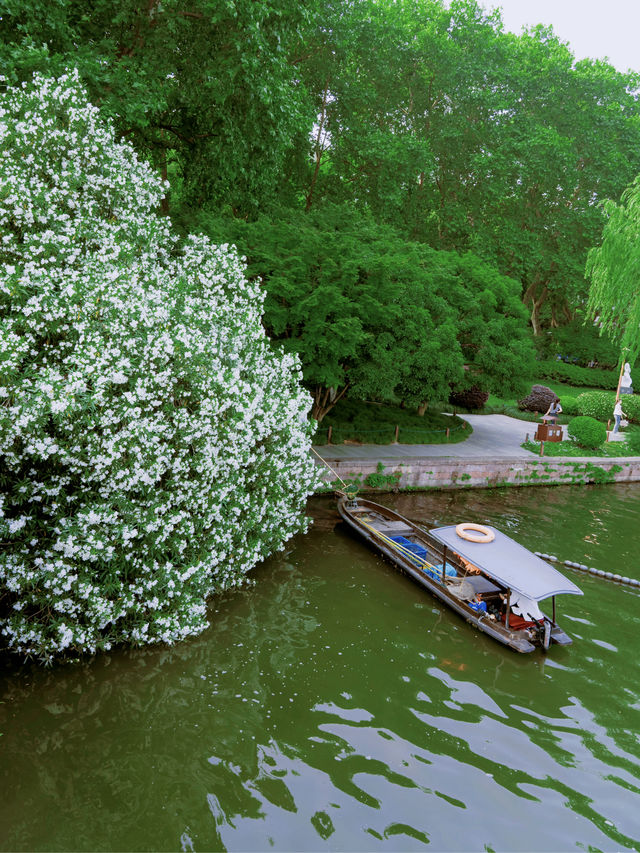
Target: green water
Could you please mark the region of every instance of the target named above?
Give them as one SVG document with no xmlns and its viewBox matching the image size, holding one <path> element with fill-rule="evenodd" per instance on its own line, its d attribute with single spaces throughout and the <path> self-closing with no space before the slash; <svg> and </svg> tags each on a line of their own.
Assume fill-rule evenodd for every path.
<svg viewBox="0 0 640 853">
<path fill-rule="evenodd" d="M 291 542 L 284 554 L 253 571 L 257 586 L 226 595 L 212 607 L 212 627 L 202 636 L 175 648 L 122 652 L 47 671 L 26 667 L 4 672 L 0 709 L 0 846 L 1 850 L 400 851 L 408 850 L 479 851 L 640 850 L 640 593 L 566 570 L 586 595 L 559 598 L 559 622 L 574 639 L 574 646 L 522 657 L 478 633 L 338 527 L 331 501 L 317 500 L 309 508 L 317 521 L 312 532 Z M 434 525 L 462 521 L 491 522 L 529 547 L 640 579 L 639 486 L 608 486 L 415 494 L 380 498 L 409 517 Z"/>
</svg>

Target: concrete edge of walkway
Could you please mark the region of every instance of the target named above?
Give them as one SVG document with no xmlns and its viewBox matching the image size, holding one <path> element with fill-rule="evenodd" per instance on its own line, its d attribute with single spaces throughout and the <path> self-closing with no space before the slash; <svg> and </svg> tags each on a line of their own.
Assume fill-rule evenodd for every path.
<svg viewBox="0 0 640 853">
<path fill-rule="evenodd" d="M 491 459 L 481 458 L 446 457 L 345 459 L 326 459 L 327 465 L 316 459 L 317 464 L 324 469 L 323 479 L 328 489 L 339 486 L 341 481 L 354 483 L 363 491 L 381 492 L 386 491 L 473 488 L 493 488 L 506 486 L 561 485 L 580 485 L 592 483 L 627 483 L 640 481 L 640 457 L 534 457 L 528 459 L 520 457 Z"/>
</svg>

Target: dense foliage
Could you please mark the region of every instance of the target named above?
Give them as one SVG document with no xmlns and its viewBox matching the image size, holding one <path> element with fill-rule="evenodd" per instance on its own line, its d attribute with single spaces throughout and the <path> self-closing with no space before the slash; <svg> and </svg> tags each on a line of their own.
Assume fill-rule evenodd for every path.
<svg viewBox="0 0 640 853">
<path fill-rule="evenodd" d="M 620 350 L 608 337 L 602 334 L 599 325 L 587 319 L 583 310 L 579 307 L 570 322 L 545 329 L 535 340 L 536 349 L 541 359 L 552 360 L 560 358 L 567 363 L 584 368 L 595 365 L 601 369 L 611 369 L 615 370 L 620 358 Z"/>
<path fill-rule="evenodd" d="M 474 0 L 171 0 L 94 2 L 89 15 L 77 0 L 0 2 L 0 66 L 10 81 L 28 80 L 34 68 L 56 74 L 70 63 L 77 67 L 92 97 L 117 128 L 173 185 L 164 207 L 185 218 L 202 209 L 252 219 L 269 213 L 272 205 L 288 207 L 287 222 L 314 208 L 348 203 L 380 225 L 392 225 L 404 239 L 459 254 L 472 253 L 518 283 L 535 333 L 560 353 L 607 365 L 618 360 L 607 345 L 596 347 L 593 325 L 583 328 L 589 343 L 580 348 L 582 309 L 587 293 L 584 271 L 587 249 L 597 243 L 606 216 L 598 201 L 618 198 L 640 169 L 639 75 L 620 73 L 602 61 L 576 60 L 550 28 L 535 26 L 518 36 L 503 31 L 499 12 L 488 13 Z M 555 330 L 569 323 L 574 331 L 565 342 Z"/>
<path fill-rule="evenodd" d="M 454 406 L 466 408 L 472 410 L 477 410 L 482 409 L 489 399 L 489 392 L 484 391 L 475 384 L 469 388 L 451 393 L 449 397 L 449 402 Z"/>
<path fill-rule="evenodd" d="M 615 391 L 591 391 L 579 394 L 576 400 L 578 411 L 580 415 L 592 417 L 604 422 L 612 419 L 616 396 Z"/>
<path fill-rule="evenodd" d="M 295 356 L 272 349 L 260 324 L 263 294 L 245 279 L 238 255 L 199 236 L 178 245 L 165 219 L 154 212 L 164 192 L 161 180 L 127 145 L 117 144 L 73 76 L 57 80 L 37 78 L 32 86 L 8 90 L 0 99 L 1 186 L 0 235 L 0 631 L 10 650 L 46 655 L 110 648 L 114 643 L 173 642 L 206 626 L 205 599 L 211 592 L 240 583 L 249 569 L 305 525 L 300 512 L 317 479 L 309 456 L 308 396 L 299 389 L 300 368 Z"/>
<path fill-rule="evenodd" d="M 235 242 L 249 260 L 248 273 L 264 283 L 267 293 L 264 322 L 270 337 L 301 356 L 305 380 L 314 396 L 313 416 L 320 420 L 347 393 L 357 399 L 398 399 L 423 410 L 430 401 L 446 401 L 451 384 L 461 387 L 480 382 L 488 389 L 502 392 L 519 389 L 522 378 L 530 373 L 533 351 L 525 327 L 524 310 L 519 298 L 519 285 L 471 253 L 443 252 L 402 238 L 392 227 L 377 224 L 370 216 L 361 216 L 348 205 L 326 205 L 302 215 L 262 217 L 253 223 L 229 219 L 204 219 L 206 230 L 218 240 Z"/>
<path fill-rule="evenodd" d="M 307 51 L 321 5 L 317 0 L 125 0 L 94 0 L 89 7 L 75 0 L 21 0 L 17 3 L 0 1 L 0 71 L 12 82 L 29 79 L 34 69 L 55 76 L 69 66 L 77 67 L 92 99 L 114 123 L 117 135 L 127 139 L 162 172 L 171 176 L 177 200 L 194 205 L 229 206 L 241 214 L 253 213 L 274 194 L 292 147 L 306 137 L 314 119 L 313 104 L 295 67 Z"/>
<path fill-rule="evenodd" d="M 575 400 L 579 414 L 593 417 L 604 422 L 613 421 L 613 411 L 616 399 L 616 392 L 593 391 L 580 394 Z M 633 422 L 640 423 L 640 395 L 622 395 L 620 398 L 625 418 Z"/>
<path fill-rule="evenodd" d="M 567 395 L 559 397 L 562 409 L 562 413 L 567 416 L 575 416 L 581 414 L 576 397 Z"/>
<path fill-rule="evenodd" d="M 631 455 L 636 455 L 640 456 L 640 430 L 636 429 L 629 430 L 628 437 L 626 443 L 628 450 Z"/>
<path fill-rule="evenodd" d="M 580 446 L 589 449 L 594 449 L 599 447 L 606 441 L 606 427 L 594 418 L 586 416 L 579 416 L 570 421 L 568 427 L 568 433 L 571 439 Z"/>
<path fill-rule="evenodd" d="M 544 360 L 536 363 L 536 374 L 547 379 L 559 381 L 579 387 L 610 389 L 616 391 L 620 375 L 620 370 L 614 369 L 588 368 L 558 360 Z M 634 369 L 631 374 L 634 388 L 640 389 L 640 370 Z"/>
<path fill-rule="evenodd" d="M 538 26 L 518 36 L 503 32 L 498 13 L 487 13 L 473 0 L 364 0 L 334 4 L 320 54 L 301 69 L 309 91 L 316 93 L 317 122 L 313 134 L 314 163 L 299 186 L 307 205 L 354 198 L 373 212 L 378 221 L 392 223 L 408 237 L 438 248 L 473 251 L 497 266 L 501 272 L 519 280 L 535 332 L 568 321 L 586 295 L 584 265 L 588 248 L 598 240 L 604 219 L 597 201 L 617 197 L 640 169 L 638 75 L 619 73 L 601 61 L 575 61 L 568 46 L 559 41 L 550 29 Z"/>
<path fill-rule="evenodd" d="M 557 396 L 555 392 L 550 388 L 546 386 L 538 384 L 534 384 L 527 396 L 518 401 L 518 409 L 529 412 L 542 413 L 546 412 L 552 402 L 554 402 Z"/>
</svg>

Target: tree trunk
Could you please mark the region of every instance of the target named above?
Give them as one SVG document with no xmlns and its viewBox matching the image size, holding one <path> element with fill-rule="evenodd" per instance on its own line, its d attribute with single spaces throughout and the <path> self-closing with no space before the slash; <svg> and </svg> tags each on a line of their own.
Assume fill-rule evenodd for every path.
<svg viewBox="0 0 640 853">
<path fill-rule="evenodd" d="M 423 402 L 418 406 L 417 410 L 417 414 L 420 416 L 424 416 L 425 413 L 428 406 L 428 402 Z"/>
<path fill-rule="evenodd" d="M 335 406 L 346 393 L 349 387 L 348 382 L 337 394 L 334 389 L 321 386 L 316 386 L 313 395 L 313 403 L 311 415 L 319 424 L 323 419 Z"/>
<path fill-rule="evenodd" d="M 548 287 L 544 284 L 539 298 L 536 298 L 536 292 L 540 282 L 535 282 L 528 287 L 523 297 L 523 301 L 525 304 L 531 299 L 531 312 L 530 317 L 534 336 L 538 336 L 541 332 L 541 328 L 539 316 L 540 310 L 545 301 L 548 294 Z"/>
<path fill-rule="evenodd" d="M 306 199 L 305 209 L 308 213 L 312 205 L 313 196 L 320 168 L 322 156 L 324 152 L 323 143 L 323 137 L 329 92 L 329 78 L 327 78 L 324 89 L 321 113 L 319 118 L 315 149 L 315 167 L 311 182 Z"/>
<path fill-rule="evenodd" d="M 531 319 L 531 323 L 534 336 L 540 335 L 541 331 L 540 319 L 539 315 L 540 309 L 545 300 L 547 289 L 545 287 L 539 300 L 532 299 Z"/>
</svg>

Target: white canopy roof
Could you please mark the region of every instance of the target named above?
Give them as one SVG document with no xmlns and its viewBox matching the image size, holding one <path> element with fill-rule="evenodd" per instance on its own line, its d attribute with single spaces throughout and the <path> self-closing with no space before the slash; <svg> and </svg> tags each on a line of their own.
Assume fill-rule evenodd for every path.
<svg viewBox="0 0 640 853">
<path fill-rule="evenodd" d="M 491 543 L 475 543 L 462 538 L 457 534 L 455 525 L 430 530 L 430 535 L 454 552 L 475 565 L 487 575 L 507 587 L 537 601 L 563 593 L 582 595 L 582 591 L 572 582 L 546 562 L 500 531 L 487 525 L 496 536 Z"/>
</svg>

